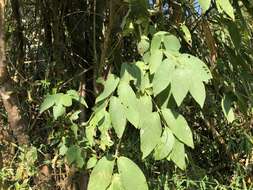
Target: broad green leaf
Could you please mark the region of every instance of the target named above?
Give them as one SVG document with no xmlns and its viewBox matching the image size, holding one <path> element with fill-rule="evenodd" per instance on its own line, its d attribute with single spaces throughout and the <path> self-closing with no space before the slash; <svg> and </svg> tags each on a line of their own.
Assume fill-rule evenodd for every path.
<svg viewBox="0 0 253 190">
<path fill-rule="evenodd" d="M 171 153 L 169 157 L 180 169 L 184 170 L 186 169 L 185 152 L 184 144 L 183 144 L 179 141 L 176 139 L 175 140 L 174 146 Z"/>
<path fill-rule="evenodd" d="M 161 160 L 167 157 L 172 150 L 172 149 L 174 145 L 175 138 L 173 134 L 169 128 L 167 127 L 165 127 L 164 131 L 161 138 L 160 137 L 160 142 L 155 149 L 154 156 L 155 159 L 157 160 Z"/>
<path fill-rule="evenodd" d="M 173 60 L 165 59 L 161 64 L 158 69 L 154 76 L 153 83 L 153 91 L 155 96 L 157 95 L 165 89 L 167 88 L 171 81 L 171 77 L 173 73 L 175 68 L 175 64 Z"/>
<path fill-rule="evenodd" d="M 63 94 L 59 95 L 59 101 L 58 99 L 56 103 L 58 104 L 65 105 L 63 106 L 68 107 L 72 105 L 72 99 L 70 95 L 66 94 Z"/>
<path fill-rule="evenodd" d="M 173 113 L 170 109 L 162 109 L 162 113 L 165 120 L 167 124 L 170 128 L 174 135 L 181 141 L 188 146 L 192 148 L 194 148 L 193 139 L 192 133 L 190 128 L 187 123 L 187 122 L 182 115 L 177 114 Z"/>
<path fill-rule="evenodd" d="M 222 100 L 222 110 L 225 116 L 229 123 L 232 123 L 235 119 L 234 113 L 232 105 L 233 105 L 233 101 L 231 97 L 229 95 L 225 95 Z"/>
<path fill-rule="evenodd" d="M 187 69 L 188 68 L 184 66 L 186 65 L 177 65 L 177 67 L 174 71 L 171 77 L 171 91 L 176 102 L 179 107 L 186 96 L 189 90 L 189 88 L 190 84 L 194 81 L 191 81 L 191 74 L 192 76 L 191 70 Z"/>
<path fill-rule="evenodd" d="M 125 190 L 123 186 L 121 178 L 119 174 L 114 174 L 112 178 L 112 181 L 110 187 L 106 190 Z"/>
<path fill-rule="evenodd" d="M 97 97 L 96 102 L 96 103 L 101 101 L 103 100 L 112 94 L 117 87 L 119 82 L 119 78 L 116 76 L 112 74 L 109 74 L 108 78 L 105 82 L 104 85 L 104 89 L 102 93 Z"/>
<path fill-rule="evenodd" d="M 78 168 L 82 168 L 84 164 L 83 156 L 82 156 L 80 147 L 75 145 L 74 145 L 69 148 L 68 149 L 66 153 L 66 157 L 69 164 L 71 164 L 75 163 Z"/>
<path fill-rule="evenodd" d="M 55 95 L 47 95 L 40 107 L 40 113 L 41 113 L 45 111 L 54 105 L 57 99 Z"/>
<path fill-rule="evenodd" d="M 97 163 L 97 159 L 96 156 L 93 156 L 90 158 L 89 159 L 87 162 L 87 164 L 86 169 L 90 169 L 94 167 Z"/>
<path fill-rule="evenodd" d="M 160 49 L 161 44 L 162 40 L 161 35 L 154 35 L 151 42 L 151 53 L 158 49 Z"/>
<path fill-rule="evenodd" d="M 201 81 L 206 82 L 208 82 L 211 78 L 212 80 L 212 76 L 210 71 L 206 64 L 198 58 L 188 54 L 182 54 L 177 58 L 178 62 L 182 64 L 184 68 L 188 69 L 192 74 L 192 77 L 194 74 L 194 78 L 196 78 Z"/>
<path fill-rule="evenodd" d="M 209 8 L 211 4 L 211 0 L 198 0 L 202 10 L 202 14 L 204 14 Z"/>
<path fill-rule="evenodd" d="M 190 90 L 189 88 L 190 93 L 192 96 L 200 106 L 202 108 L 204 104 L 206 96 L 205 87 L 203 83 L 204 82 L 198 81 L 196 78 L 195 80 L 193 75 L 193 80 L 191 81 L 195 81 L 190 84 Z"/>
<path fill-rule="evenodd" d="M 134 162 L 129 159 L 125 157 L 119 157 L 117 161 L 117 164 L 119 172 L 121 179 L 123 185 L 125 190 L 148 190 L 148 186 L 146 180 L 146 179 L 143 173 L 140 169 Z"/>
<path fill-rule="evenodd" d="M 152 113 L 153 107 L 152 98 L 148 95 L 145 95 L 141 96 L 137 99 L 139 114 L 142 116 L 148 113 Z"/>
<path fill-rule="evenodd" d="M 118 87 L 118 95 L 120 100 L 123 104 L 123 105 L 135 108 L 137 108 L 137 99 L 135 94 L 133 90 L 128 83 L 124 82 L 121 82 Z"/>
<path fill-rule="evenodd" d="M 56 104 L 53 108 L 53 115 L 55 120 L 59 117 L 65 114 L 66 112 L 66 108 L 61 104 Z"/>
<path fill-rule="evenodd" d="M 118 92 L 119 98 L 122 103 L 124 106 L 125 114 L 129 122 L 135 126 L 137 129 L 139 126 L 139 115 L 138 110 L 137 99 L 135 94 L 133 90 L 129 85 L 128 83 L 122 81 L 119 85 L 118 88 Z"/>
<path fill-rule="evenodd" d="M 112 96 L 110 100 L 109 111 L 112 123 L 112 125 L 119 139 L 120 138 L 121 138 L 125 129 L 126 123 L 126 118 L 124 108 L 120 101 L 117 97 Z"/>
<path fill-rule="evenodd" d="M 134 108 L 130 106 L 131 107 L 125 106 L 124 107 L 124 112 L 128 121 L 136 128 L 139 128 L 140 120 L 140 115 L 137 109 Z"/>
<path fill-rule="evenodd" d="M 189 91 L 190 91 L 193 97 L 199 104 L 202 107 L 204 103 L 205 97 L 205 91 L 204 87 L 202 83 L 204 82 L 208 82 L 212 77 L 212 76 L 209 69 L 208 68 L 201 60 L 196 57 L 192 56 L 188 54 L 181 54 L 177 59 L 177 63 L 178 63 L 172 75 L 171 84 L 171 91 L 175 100 L 176 100 L 178 106 L 180 106 L 183 100 L 186 96 Z"/>
<path fill-rule="evenodd" d="M 142 153 L 143 153 L 142 158 L 143 159 L 149 155 L 156 146 L 159 143 L 162 131 L 162 128 L 159 115 L 157 112 L 153 112 L 153 113 L 145 115 L 145 118 L 142 118 L 142 120 L 140 128 L 141 149 Z"/>
<path fill-rule="evenodd" d="M 97 164 L 92 171 L 90 177 L 88 185 L 88 190 L 106 190 L 110 184 L 111 182 L 114 165 L 115 160 L 109 160 L 105 157 L 102 157 L 97 163 Z"/>
<path fill-rule="evenodd" d="M 150 66 L 149 64 L 150 73 L 152 74 L 156 72 L 158 67 L 161 65 L 163 57 L 163 53 L 161 49 L 156 49 L 158 50 L 154 50 L 151 54 L 149 62 Z"/>
<path fill-rule="evenodd" d="M 121 67 L 120 75 L 120 77 L 121 75 L 120 80 L 125 82 L 128 83 L 129 81 L 133 81 L 137 83 L 137 84 L 141 83 L 141 76 L 142 74 L 140 68 L 137 67 L 136 64 L 124 63 L 123 63 Z"/>
<path fill-rule="evenodd" d="M 88 107 L 87 103 L 85 102 L 84 97 L 80 96 L 77 91 L 73 90 L 69 90 L 68 89 L 67 94 L 71 96 L 71 98 L 79 102 L 86 107 Z"/>
<path fill-rule="evenodd" d="M 219 11 L 220 13 L 221 11 L 222 9 L 234 22 L 235 18 L 233 7 L 230 2 L 229 0 L 216 0 L 216 4 Z"/>
<path fill-rule="evenodd" d="M 149 42 L 149 38 L 148 40 L 147 36 L 141 36 L 141 40 L 138 44 L 137 48 L 140 55 L 142 55 L 147 51 L 148 51 L 150 45 Z"/>
<path fill-rule="evenodd" d="M 173 51 L 178 52 L 181 46 L 179 41 L 177 37 L 173 35 L 165 35 L 163 38 L 163 43 L 165 47 L 166 51 Z"/>
</svg>

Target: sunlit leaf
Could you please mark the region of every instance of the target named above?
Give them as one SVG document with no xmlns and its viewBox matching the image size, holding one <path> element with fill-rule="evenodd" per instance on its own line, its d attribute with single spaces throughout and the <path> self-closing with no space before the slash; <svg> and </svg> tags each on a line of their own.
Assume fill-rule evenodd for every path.
<svg viewBox="0 0 253 190">
<path fill-rule="evenodd" d="M 140 190 L 148 190 L 148 187 L 145 176 L 144 175 L 140 169 L 134 162 L 129 159 L 125 157 L 119 157 L 117 161 L 117 164 L 119 172 L 121 179 L 123 185 L 125 190 L 135 190 L 133 189 Z"/>
<path fill-rule="evenodd" d="M 88 185 L 88 190 L 106 190 L 110 184 L 111 182 L 113 170 L 114 164 L 114 160 L 109 160 L 105 157 L 102 157 L 97 163 L 91 173 Z"/>
</svg>

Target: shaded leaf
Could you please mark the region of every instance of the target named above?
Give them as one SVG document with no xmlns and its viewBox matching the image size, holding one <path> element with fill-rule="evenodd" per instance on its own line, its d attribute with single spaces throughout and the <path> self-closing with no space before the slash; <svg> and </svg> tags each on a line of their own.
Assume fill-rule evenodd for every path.
<svg viewBox="0 0 253 190">
<path fill-rule="evenodd" d="M 96 102 L 96 103 L 101 101 L 103 100 L 112 94 L 117 87 L 119 82 L 119 78 L 112 74 L 109 74 L 108 78 L 105 82 L 104 85 L 104 89 L 102 93 L 97 97 Z"/>
<path fill-rule="evenodd" d="M 225 95 L 222 100 L 222 110 L 225 116 L 229 123 L 232 123 L 235 119 L 233 108 L 232 105 L 233 107 L 233 102 L 232 98 L 228 95 Z"/>
</svg>

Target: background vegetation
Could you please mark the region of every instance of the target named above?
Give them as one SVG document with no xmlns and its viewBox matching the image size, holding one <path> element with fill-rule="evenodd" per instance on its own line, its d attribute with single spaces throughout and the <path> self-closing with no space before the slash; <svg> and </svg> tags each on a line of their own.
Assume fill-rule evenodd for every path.
<svg viewBox="0 0 253 190">
<path fill-rule="evenodd" d="M 85 0 L 0 0 L 0 189 L 10 189 L 25 190 L 31 189 L 102 190 L 164 189 L 189 190 L 201 189 L 206 190 L 218 189 L 248 190 L 253 189 L 253 111 L 252 107 L 253 99 L 253 1 L 247 0 Z"/>
</svg>

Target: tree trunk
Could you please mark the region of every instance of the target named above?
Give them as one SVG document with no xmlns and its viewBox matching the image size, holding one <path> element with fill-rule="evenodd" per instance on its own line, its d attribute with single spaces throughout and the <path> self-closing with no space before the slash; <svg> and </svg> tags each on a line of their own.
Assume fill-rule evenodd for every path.
<svg viewBox="0 0 253 190">
<path fill-rule="evenodd" d="M 12 82 L 11 79 L 8 74 L 7 69 L 5 53 L 5 49 L 4 28 L 4 12 L 5 2 L 4 0 L 0 0 L 0 87 L 0 95 L 2 99 L 4 107 L 7 113 L 10 127 L 19 145 L 27 145 L 29 141 L 28 135 L 26 133 L 26 128 L 27 126 L 25 122 L 22 118 L 21 115 L 20 110 L 17 105 L 18 101 L 17 102 L 17 98 L 13 92 Z"/>
</svg>

